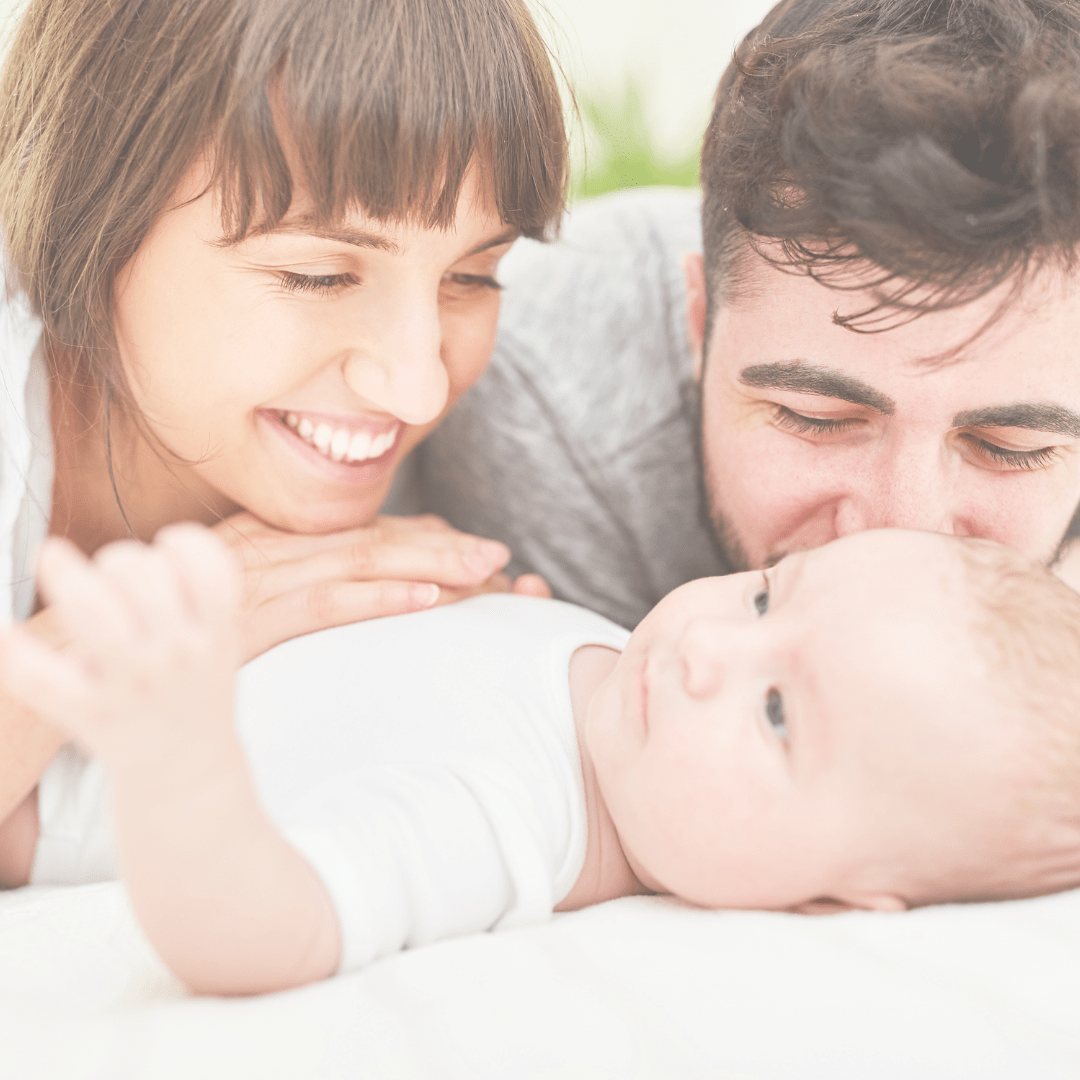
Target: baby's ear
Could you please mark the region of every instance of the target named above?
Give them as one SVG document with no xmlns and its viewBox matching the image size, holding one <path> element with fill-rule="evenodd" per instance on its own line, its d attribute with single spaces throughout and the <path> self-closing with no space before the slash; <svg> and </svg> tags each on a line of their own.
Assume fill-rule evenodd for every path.
<svg viewBox="0 0 1080 1080">
<path fill-rule="evenodd" d="M 905 900 L 898 896 L 890 894 L 874 894 L 843 899 L 828 897 L 819 897 L 795 906 L 792 910 L 797 913 L 812 915 L 824 915 L 856 910 L 867 910 L 885 912 L 898 912 L 907 910 L 909 906 Z"/>
</svg>

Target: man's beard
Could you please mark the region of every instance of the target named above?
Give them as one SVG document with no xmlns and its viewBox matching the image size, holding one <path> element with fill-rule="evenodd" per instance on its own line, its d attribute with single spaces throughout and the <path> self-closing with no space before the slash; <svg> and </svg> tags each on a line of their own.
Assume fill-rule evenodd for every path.
<svg viewBox="0 0 1080 1080">
<path fill-rule="evenodd" d="M 717 487 L 711 474 L 704 448 L 704 430 L 703 397 L 700 381 L 691 381 L 684 385 L 682 393 L 684 407 L 691 418 L 692 434 L 697 465 L 698 499 L 698 515 L 710 536 L 719 560 L 724 568 L 724 573 L 735 573 L 752 569 L 742 546 L 729 519 L 721 511 L 713 494 Z"/>
</svg>

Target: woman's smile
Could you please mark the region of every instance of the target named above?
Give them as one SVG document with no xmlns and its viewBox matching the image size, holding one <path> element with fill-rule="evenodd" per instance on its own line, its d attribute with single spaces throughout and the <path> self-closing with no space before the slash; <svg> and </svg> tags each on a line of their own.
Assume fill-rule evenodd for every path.
<svg viewBox="0 0 1080 1080">
<path fill-rule="evenodd" d="M 380 458 L 396 443 L 402 424 L 395 422 L 389 427 L 372 425 L 356 419 L 336 420 L 306 413 L 289 411 L 279 413 L 279 418 L 307 444 L 335 462 L 355 463 Z"/>
<path fill-rule="evenodd" d="M 324 474 L 328 467 L 334 476 L 369 481 L 393 463 L 406 425 L 392 417 L 342 416 L 295 410 L 262 409 L 257 412 L 307 464 L 315 464 Z"/>
<path fill-rule="evenodd" d="M 259 421 L 274 437 L 273 441 L 286 451 L 285 469 L 290 471 L 298 467 L 309 482 L 352 483 L 367 487 L 383 478 L 395 468 L 406 425 L 393 419 L 332 416 L 265 408 L 257 411 Z"/>
</svg>

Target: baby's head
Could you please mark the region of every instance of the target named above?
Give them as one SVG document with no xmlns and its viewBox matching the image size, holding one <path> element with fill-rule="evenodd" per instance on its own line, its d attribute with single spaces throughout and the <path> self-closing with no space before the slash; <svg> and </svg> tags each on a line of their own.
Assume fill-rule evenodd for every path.
<svg viewBox="0 0 1080 1080">
<path fill-rule="evenodd" d="M 914 532 L 864 532 L 787 558 L 771 570 L 691 582 L 666 597 L 637 628 L 615 671 L 594 696 L 584 734 L 604 798 L 632 867 L 646 885 L 704 906 L 812 910 L 850 906 L 886 910 L 936 902 L 1019 897 L 1080 885 L 1080 597 L 1043 568 L 995 543 Z"/>
</svg>

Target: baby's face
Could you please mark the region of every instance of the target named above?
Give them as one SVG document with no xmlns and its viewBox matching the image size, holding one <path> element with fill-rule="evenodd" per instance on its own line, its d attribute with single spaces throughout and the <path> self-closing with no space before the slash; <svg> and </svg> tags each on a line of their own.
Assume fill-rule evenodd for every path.
<svg viewBox="0 0 1080 1080">
<path fill-rule="evenodd" d="M 956 542 L 930 533 L 866 532 L 788 557 L 771 570 L 691 582 L 666 597 L 638 627 L 615 670 L 593 698 L 584 733 L 604 798 L 632 867 L 646 885 L 708 907 L 795 908 L 824 897 L 855 906 L 898 908 L 909 893 L 903 874 L 905 851 L 949 861 L 958 842 L 950 829 L 993 799 L 994 765 L 1015 752 L 1015 730 L 996 701 L 990 673 L 970 634 L 972 607 Z"/>
</svg>

